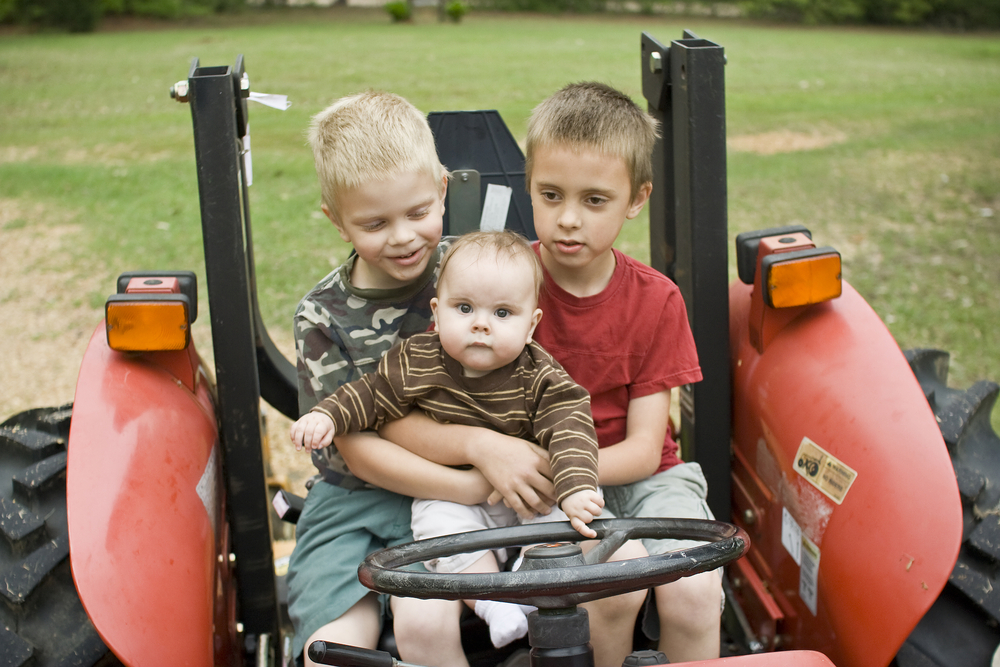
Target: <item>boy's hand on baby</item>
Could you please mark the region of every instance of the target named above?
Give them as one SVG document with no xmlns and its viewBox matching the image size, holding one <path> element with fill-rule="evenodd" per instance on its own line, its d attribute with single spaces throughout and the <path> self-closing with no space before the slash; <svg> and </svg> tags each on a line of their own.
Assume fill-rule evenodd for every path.
<svg viewBox="0 0 1000 667">
<path fill-rule="evenodd" d="M 571 525 L 584 537 L 592 539 L 597 537 L 597 532 L 587 526 L 593 519 L 600 515 L 605 504 L 603 499 L 597 491 L 591 490 L 583 490 L 569 495 L 562 501 L 561 508 L 570 519 Z"/>
<path fill-rule="evenodd" d="M 308 449 L 321 449 L 332 444 L 335 433 L 335 427 L 333 421 L 328 416 L 318 412 L 309 412 L 292 424 L 290 431 L 290 438 L 297 450 Z"/>
<path fill-rule="evenodd" d="M 544 512 L 535 512 L 531 506 L 521 503 L 525 509 L 522 511 L 515 510 L 522 519 L 531 519 L 539 514 L 546 515 L 551 514 L 551 507 L 555 504 L 555 500 L 550 500 L 542 493 L 537 496 L 543 501 L 548 503 Z M 488 498 L 487 503 L 492 506 L 502 502 L 507 508 L 514 509 L 511 503 L 498 491 L 494 489 Z"/>
<path fill-rule="evenodd" d="M 533 443 L 496 432 L 484 430 L 482 439 L 473 450 L 472 462 L 495 488 L 489 502 L 494 505 L 501 500 L 521 517 L 528 518 L 537 514 L 548 514 L 553 503 L 554 489 L 548 477 L 549 473 L 548 452 Z"/>
</svg>

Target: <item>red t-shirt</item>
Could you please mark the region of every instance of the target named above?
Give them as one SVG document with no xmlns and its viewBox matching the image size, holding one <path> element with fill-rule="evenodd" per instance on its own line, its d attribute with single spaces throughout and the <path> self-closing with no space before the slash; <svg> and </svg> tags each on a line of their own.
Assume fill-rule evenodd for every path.
<svg viewBox="0 0 1000 667">
<path fill-rule="evenodd" d="M 608 286 L 599 294 L 581 299 L 560 288 L 546 271 L 539 306 L 544 313 L 533 338 L 552 354 L 573 378 L 590 392 L 594 419 L 600 448 L 617 444 L 625 438 L 628 405 L 630 400 L 702 380 L 702 375 L 683 300 L 678 287 L 661 273 L 615 250 L 616 269 Z M 668 430 L 658 473 L 681 462 L 677 455 L 678 448 Z"/>
</svg>

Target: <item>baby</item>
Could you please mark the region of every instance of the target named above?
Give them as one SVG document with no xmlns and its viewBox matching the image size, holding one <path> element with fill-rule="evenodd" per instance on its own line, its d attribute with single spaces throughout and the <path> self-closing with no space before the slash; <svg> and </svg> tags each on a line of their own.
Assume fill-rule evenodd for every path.
<svg viewBox="0 0 1000 667">
<path fill-rule="evenodd" d="M 600 514 L 604 501 L 597 487 L 597 446 L 588 393 L 568 376 L 559 364 L 531 338 L 543 312 L 537 308 L 542 272 L 536 253 L 522 236 L 505 231 L 469 233 L 457 239 L 442 260 L 436 298 L 430 300 L 435 320 L 433 331 L 412 336 L 383 356 L 377 371 L 343 386 L 292 425 L 290 437 L 297 448 L 317 449 L 330 445 L 335 435 L 379 427 L 382 423 L 405 416 L 412 407 L 420 408 L 437 421 L 489 427 L 509 435 L 533 440 L 548 451 L 558 508 L 542 520 L 568 520 L 585 538 L 597 537 L 587 524 Z M 489 505 L 465 506 L 445 501 L 414 500 L 412 524 L 415 539 L 514 524 L 518 516 L 507 507 Z M 525 634 L 527 628 L 524 612 L 515 605 L 480 600 L 472 608 L 490 624 L 492 642 L 499 647 Z M 461 554 L 426 565 L 435 572 L 498 571 L 493 553 Z"/>
</svg>

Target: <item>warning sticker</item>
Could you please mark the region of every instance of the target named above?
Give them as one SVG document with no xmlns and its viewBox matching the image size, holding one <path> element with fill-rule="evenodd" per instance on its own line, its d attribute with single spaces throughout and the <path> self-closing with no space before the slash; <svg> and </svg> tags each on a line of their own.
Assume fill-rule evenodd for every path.
<svg viewBox="0 0 1000 667">
<path fill-rule="evenodd" d="M 827 452 L 808 438 L 803 438 L 795 458 L 793 466 L 795 470 L 809 482 L 839 505 L 842 503 L 857 476 L 857 472 Z"/>
<path fill-rule="evenodd" d="M 803 534 L 799 525 L 784 506 L 782 509 L 782 522 L 781 539 L 782 543 L 797 565 L 801 565 L 801 546 Z"/>
<path fill-rule="evenodd" d="M 820 550 L 810 539 L 803 534 L 802 538 L 801 563 L 799 589 L 800 597 L 814 616 L 817 614 L 818 581 L 818 574 L 820 558 Z"/>
</svg>

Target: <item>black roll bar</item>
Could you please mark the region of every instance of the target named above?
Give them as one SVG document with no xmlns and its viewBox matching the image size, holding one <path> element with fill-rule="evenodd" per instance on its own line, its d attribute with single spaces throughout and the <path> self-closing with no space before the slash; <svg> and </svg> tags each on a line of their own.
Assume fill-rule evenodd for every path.
<svg viewBox="0 0 1000 667">
<path fill-rule="evenodd" d="M 262 445 L 260 398 L 265 387 L 264 399 L 286 414 L 296 417 L 294 368 L 275 348 L 262 323 L 257 303 L 251 229 L 242 148 L 247 125 L 248 82 L 240 55 L 234 67 L 200 67 L 197 58 L 192 63 L 188 79 L 188 95 L 192 114 L 208 293 L 216 370 L 218 413 L 231 544 L 238 566 L 236 573 L 239 619 L 247 636 L 275 638 L 271 645 L 279 652 L 279 616 Z"/>
<path fill-rule="evenodd" d="M 649 209 L 651 264 L 677 283 L 684 297 L 704 377 L 701 382 L 681 388 L 681 447 L 684 460 L 700 462 L 708 481 L 709 504 L 716 517 L 725 521 L 730 514 L 730 483 L 731 391 L 729 348 L 726 131 L 725 118 L 724 49 L 685 30 L 684 37 L 665 46 L 645 32 L 641 38 L 642 89 L 651 114 L 661 122 L 662 136 L 654 150 L 654 180 Z"/>
</svg>

